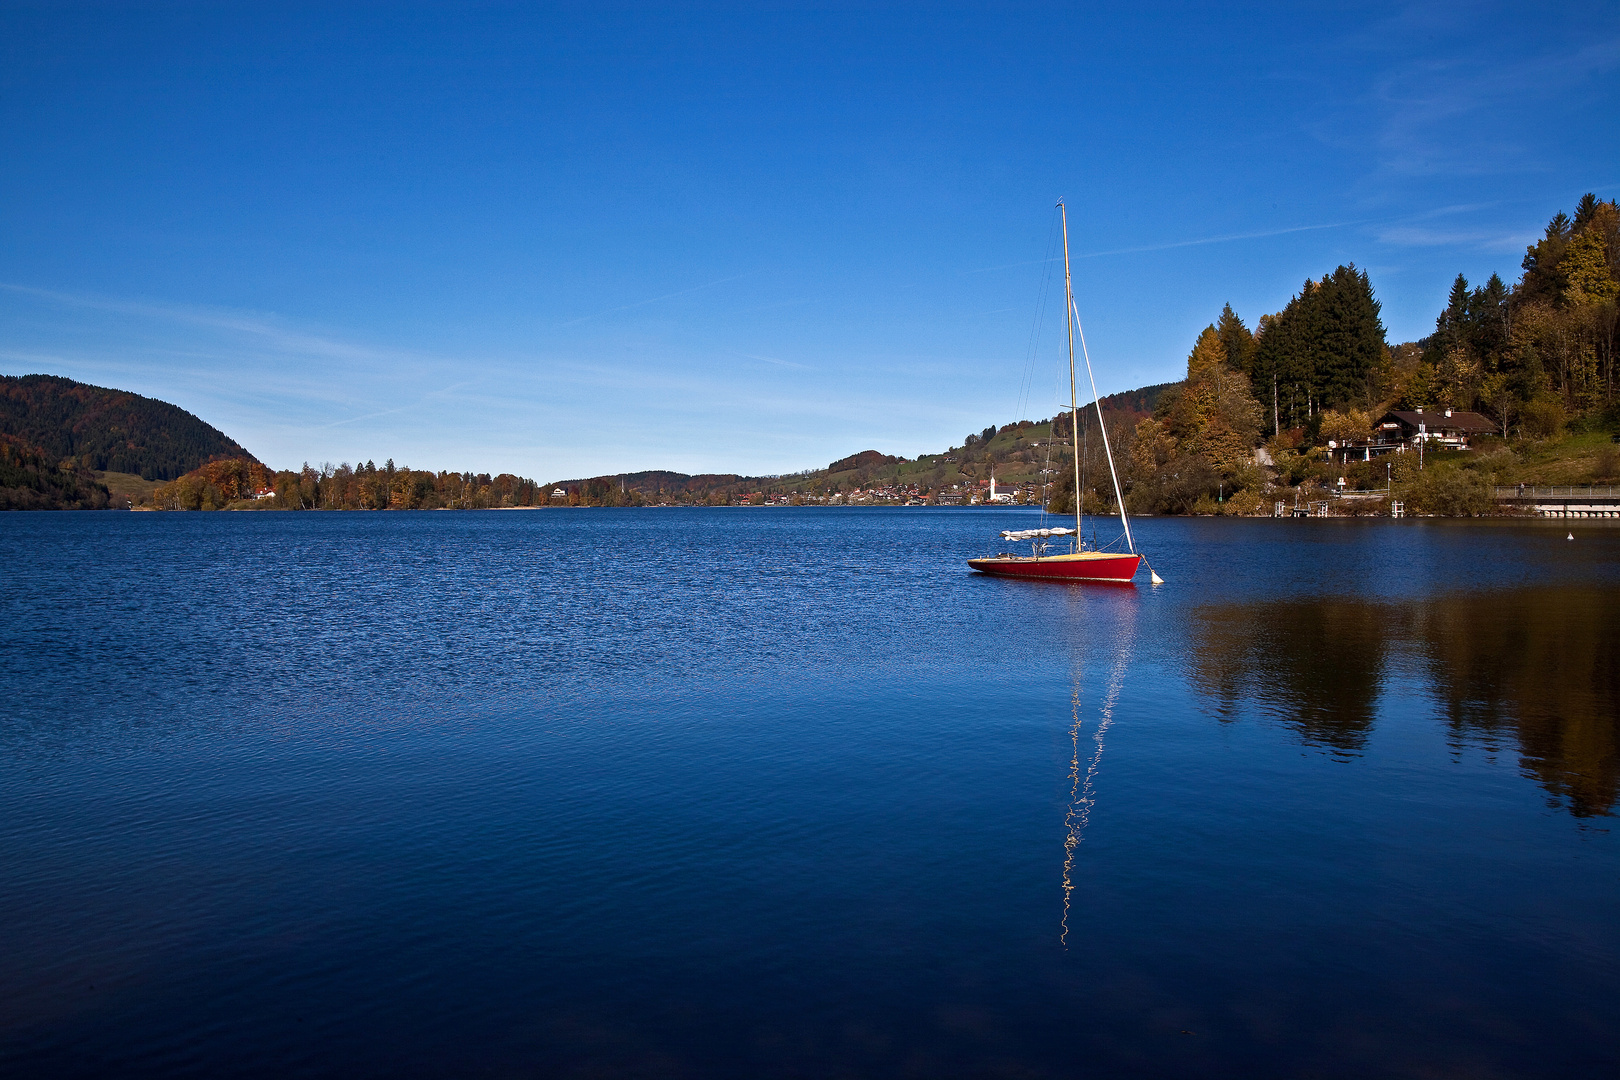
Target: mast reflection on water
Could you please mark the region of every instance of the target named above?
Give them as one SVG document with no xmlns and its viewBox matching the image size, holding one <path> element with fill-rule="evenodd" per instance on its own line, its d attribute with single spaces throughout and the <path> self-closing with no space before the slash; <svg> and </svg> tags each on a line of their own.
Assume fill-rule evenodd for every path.
<svg viewBox="0 0 1620 1080">
<path fill-rule="evenodd" d="M 1069 930 L 1068 920 L 1074 888 L 1073 875 L 1076 851 L 1083 839 L 1096 800 L 1095 785 L 1105 745 L 1104 739 L 1112 722 L 1133 650 L 1135 631 L 1135 596 L 1115 594 L 1113 601 L 1122 617 L 1117 620 L 1103 695 L 1097 710 L 1097 721 L 1090 737 L 1089 759 L 1081 769 L 1081 743 L 1085 719 L 1082 699 L 1083 661 L 1078 655 L 1074 662 L 1071 698 L 1071 725 L 1069 731 L 1071 747 L 1069 800 L 1065 818 L 1065 854 L 1062 871 L 1063 908 L 1059 941 L 1066 949 Z"/>
</svg>

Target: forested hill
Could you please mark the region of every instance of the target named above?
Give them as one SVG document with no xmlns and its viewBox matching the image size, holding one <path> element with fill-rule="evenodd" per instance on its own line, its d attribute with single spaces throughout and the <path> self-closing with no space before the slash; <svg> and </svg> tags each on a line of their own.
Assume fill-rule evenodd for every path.
<svg viewBox="0 0 1620 1080">
<path fill-rule="evenodd" d="M 662 470 L 598 476 L 593 478 L 558 481 L 541 487 L 538 500 L 545 505 L 630 506 L 650 504 L 725 504 L 780 501 L 963 500 L 982 494 L 993 472 L 1003 491 L 1021 491 L 1021 498 L 1035 497 L 1044 469 L 1067 459 L 1068 451 L 1052 443 L 1068 441 L 1071 424 L 1065 413 L 1055 418 L 1036 421 L 1025 420 L 968 434 L 960 445 L 912 459 L 866 450 L 832 461 L 827 467 L 781 476 L 748 476 L 736 474 L 690 475 Z M 1127 431 L 1152 413 L 1179 384 L 1164 383 L 1105 396 L 1100 402 L 1112 431 Z M 1082 407 L 1083 427 L 1095 432 L 1088 407 Z"/>
<path fill-rule="evenodd" d="M 108 489 L 86 470 L 61 467 L 38 450 L 13 437 L 0 434 L 0 510 L 104 509 L 113 504 Z"/>
<path fill-rule="evenodd" d="M 0 432 L 38 449 L 53 463 L 71 461 L 78 468 L 138 474 L 149 480 L 172 480 L 197 468 L 205 462 L 228 458 L 253 458 L 242 446 L 194 415 L 174 405 L 126 391 L 83 384 L 62 376 L 36 375 L 0 376 Z"/>
<path fill-rule="evenodd" d="M 1143 417 L 1152 415 L 1164 394 L 1180 383 L 1161 383 L 1101 397 L 1101 406 L 1110 413 L 1117 412 L 1132 418 L 1132 422 Z"/>
<path fill-rule="evenodd" d="M 701 474 L 696 476 L 665 470 L 650 470 L 639 472 L 600 477 L 558 481 L 550 486 L 567 490 L 576 489 L 589 493 L 587 499 L 601 499 L 610 493 L 608 489 L 616 489 L 623 493 L 635 490 L 649 497 L 704 494 L 717 489 L 729 490 L 739 484 L 745 485 L 757 479 L 736 474 Z"/>
</svg>

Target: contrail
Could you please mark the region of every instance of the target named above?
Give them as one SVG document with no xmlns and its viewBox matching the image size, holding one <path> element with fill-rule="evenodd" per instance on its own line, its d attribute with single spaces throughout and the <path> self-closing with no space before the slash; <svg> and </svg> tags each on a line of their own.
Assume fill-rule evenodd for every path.
<svg viewBox="0 0 1620 1080">
<path fill-rule="evenodd" d="M 1303 226 L 1239 234 L 1234 234 L 1154 245 L 1074 254 L 1072 258 L 1087 258 L 1151 252 L 1220 243 L 1277 236 L 1308 231 L 1316 231 L 1349 227 L 1368 223 L 1366 220 Z"/>
<path fill-rule="evenodd" d="M 558 324 L 558 329 L 582 323 L 606 315 L 633 309 L 681 296 L 749 276 L 748 274 L 742 274 L 713 281 L 686 289 L 629 304 L 606 309 Z"/>
</svg>

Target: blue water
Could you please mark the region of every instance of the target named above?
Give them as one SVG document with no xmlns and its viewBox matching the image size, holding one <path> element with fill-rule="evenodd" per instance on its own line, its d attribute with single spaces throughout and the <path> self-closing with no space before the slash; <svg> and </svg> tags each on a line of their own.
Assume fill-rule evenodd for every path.
<svg viewBox="0 0 1620 1080">
<path fill-rule="evenodd" d="M 1138 537 L 1167 585 L 1120 587 L 1023 583 L 968 574 L 962 560 L 1000 548 L 995 531 L 1034 523 L 1020 511 L 720 509 L 350 514 L 0 514 L 0 1073 L 6 1076 L 1347 1077 L 1609 1076 L 1620 1063 L 1620 851 L 1613 830 L 1620 757 L 1620 530 L 1507 523 L 1143 520 Z"/>
</svg>

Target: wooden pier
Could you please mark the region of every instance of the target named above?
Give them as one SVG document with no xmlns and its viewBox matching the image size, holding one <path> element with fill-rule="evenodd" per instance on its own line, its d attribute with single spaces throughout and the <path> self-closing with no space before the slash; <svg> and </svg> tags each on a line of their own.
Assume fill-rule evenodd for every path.
<svg viewBox="0 0 1620 1080">
<path fill-rule="evenodd" d="M 1620 518 L 1620 486 L 1544 486 L 1518 485 L 1514 486 L 1499 486 L 1494 489 L 1495 500 L 1500 504 L 1525 508 L 1542 517 L 1574 518 Z"/>
</svg>

